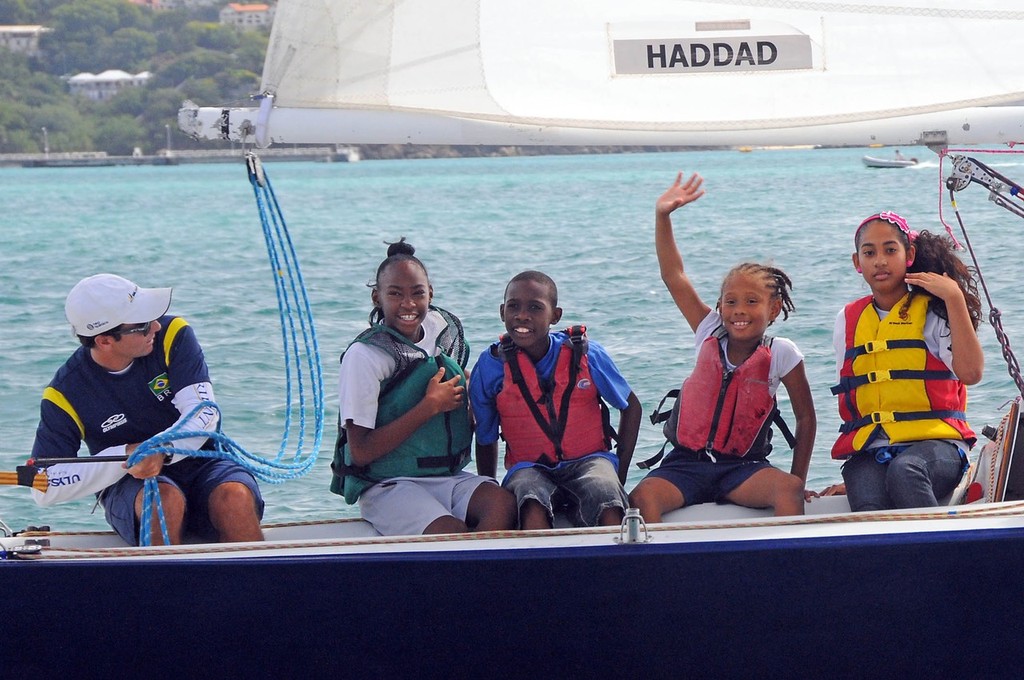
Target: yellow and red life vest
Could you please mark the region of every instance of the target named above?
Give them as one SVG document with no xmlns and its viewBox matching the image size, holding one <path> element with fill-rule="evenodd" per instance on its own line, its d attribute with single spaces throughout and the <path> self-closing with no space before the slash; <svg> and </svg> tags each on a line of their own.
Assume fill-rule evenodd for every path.
<svg viewBox="0 0 1024 680">
<path fill-rule="evenodd" d="M 498 355 L 504 363 L 504 380 L 502 389 L 496 397 L 496 406 L 500 419 L 502 435 L 506 443 L 505 466 L 507 470 L 521 462 L 536 462 L 552 465 L 610 449 L 610 442 L 606 427 L 607 416 L 589 370 L 585 327 L 574 326 L 565 330 L 568 337 L 559 350 L 555 368 L 549 385 L 541 383 L 534 363 L 504 335 L 498 347 Z"/>
<path fill-rule="evenodd" d="M 924 338 L 924 329 L 930 296 L 918 293 L 912 300 L 905 320 L 895 310 L 904 304 L 902 300 L 893 307 L 893 312 L 881 320 L 869 295 L 845 306 L 845 355 L 838 384 L 831 389 L 838 396 L 839 410 L 843 423 L 832 451 L 833 458 L 844 458 L 867 447 L 873 439 L 884 434 L 892 444 L 931 439 L 962 439 L 972 446 L 976 437 L 966 421 L 966 387 L 959 381 L 942 360 L 928 351 Z"/>
</svg>

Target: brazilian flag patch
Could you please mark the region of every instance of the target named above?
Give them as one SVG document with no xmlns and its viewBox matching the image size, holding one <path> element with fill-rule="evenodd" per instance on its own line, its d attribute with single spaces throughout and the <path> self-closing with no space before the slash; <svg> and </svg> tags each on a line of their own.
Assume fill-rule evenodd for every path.
<svg viewBox="0 0 1024 680">
<path fill-rule="evenodd" d="M 147 384 L 149 388 L 154 395 L 159 395 L 169 388 L 169 378 L 166 373 L 162 373 Z"/>
</svg>

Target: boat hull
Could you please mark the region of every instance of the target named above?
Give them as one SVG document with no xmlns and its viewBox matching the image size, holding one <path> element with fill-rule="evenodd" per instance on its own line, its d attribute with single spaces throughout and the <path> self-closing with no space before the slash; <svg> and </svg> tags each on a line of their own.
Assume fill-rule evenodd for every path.
<svg viewBox="0 0 1024 680">
<path fill-rule="evenodd" d="M 868 156 L 865 156 L 861 158 L 864 165 L 870 168 L 899 168 L 910 167 L 918 164 L 917 159 L 886 159 Z"/>
<path fill-rule="evenodd" d="M 1001 528 L 821 536 L 755 540 L 671 540 L 657 535 L 648 543 L 526 547 L 518 549 L 463 548 L 197 560 L 174 558 L 1 563 L 0 589 L 10 604 L 4 654 L 9 668 L 86 677 L 107 676 L 131 666 L 134 674 L 281 677 L 321 677 L 338 672 L 348 677 L 420 674 L 460 676 L 513 668 L 519 677 L 726 677 L 819 675 L 873 677 L 997 677 L 1024 661 L 1016 624 L 1024 618 L 1024 525 Z"/>
</svg>

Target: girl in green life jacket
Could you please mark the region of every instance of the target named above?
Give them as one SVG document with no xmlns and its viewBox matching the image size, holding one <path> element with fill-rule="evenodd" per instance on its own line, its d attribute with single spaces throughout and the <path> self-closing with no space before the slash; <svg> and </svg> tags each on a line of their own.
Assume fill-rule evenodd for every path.
<svg viewBox="0 0 1024 680">
<path fill-rule="evenodd" d="M 344 495 L 349 503 L 358 502 L 362 516 L 384 535 L 464 532 L 472 530 L 496 530 L 513 528 L 516 516 L 514 498 L 492 479 L 463 471 L 469 460 L 471 434 L 465 391 L 466 378 L 464 367 L 470 353 L 458 317 L 431 305 L 433 291 L 425 267 L 404 239 L 389 245 L 387 258 L 379 265 L 371 290 L 370 328 L 359 335 L 343 354 L 339 379 L 340 424 L 343 429 L 335 455 L 332 491 Z"/>
</svg>

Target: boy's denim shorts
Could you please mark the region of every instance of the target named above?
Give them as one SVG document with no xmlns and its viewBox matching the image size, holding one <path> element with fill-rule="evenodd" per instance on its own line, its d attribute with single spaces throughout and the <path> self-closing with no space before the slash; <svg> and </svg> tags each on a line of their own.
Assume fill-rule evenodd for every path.
<svg viewBox="0 0 1024 680">
<path fill-rule="evenodd" d="M 564 509 L 574 526 L 596 526 L 603 510 L 615 507 L 624 510 L 629 507 L 627 495 L 619 480 L 616 465 L 612 460 L 612 454 L 596 454 L 579 459 L 563 462 L 553 468 L 538 464 L 530 464 L 513 467 L 506 476 L 502 485 L 516 495 L 519 509 L 529 499 L 539 503 L 547 510 L 549 518 L 553 518 L 555 512 Z"/>
</svg>

